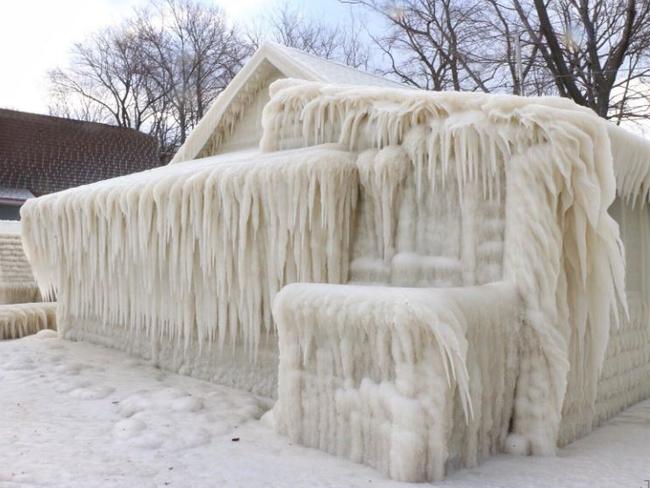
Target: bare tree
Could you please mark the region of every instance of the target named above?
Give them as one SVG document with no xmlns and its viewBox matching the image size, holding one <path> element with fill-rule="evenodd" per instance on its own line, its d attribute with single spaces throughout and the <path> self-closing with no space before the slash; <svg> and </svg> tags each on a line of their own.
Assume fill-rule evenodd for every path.
<svg viewBox="0 0 650 488">
<path fill-rule="evenodd" d="M 618 121 L 649 117 L 645 82 L 650 76 L 650 2 L 646 0 L 339 0 L 344 3 L 365 7 L 384 19 L 387 30 L 373 37 L 377 46 L 384 52 L 389 64 L 388 71 L 396 75 L 404 82 L 421 88 L 441 90 L 506 91 L 524 95 L 559 94 L 592 109 L 600 116 Z"/>
<path fill-rule="evenodd" d="M 66 69 L 55 69 L 48 73 L 55 102 L 50 108 L 51 112 L 61 115 L 75 115 L 92 120 L 112 123 L 118 126 L 141 130 L 152 115 L 153 107 L 162 95 L 158 93 L 153 93 L 147 78 L 148 68 L 141 46 L 136 42 L 133 34 L 128 28 L 110 28 L 92 36 L 88 42 L 74 44 L 71 66 Z"/>
<path fill-rule="evenodd" d="M 535 84 L 535 89 L 528 92 L 544 93 L 549 80 L 543 76 L 540 67 L 538 49 L 523 39 L 517 26 L 518 14 L 502 9 L 498 0 L 340 0 L 345 3 L 364 7 L 383 18 L 387 31 L 372 36 L 376 46 L 383 52 L 388 62 L 388 69 L 384 71 L 398 76 L 402 82 L 421 88 L 438 90 L 503 91 L 522 93 L 524 84 Z M 521 70 L 517 69 L 518 62 L 517 53 L 521 60 Z M 522 43 L 520 51 L 515 48 Z"/>
<path fill-rule="evenodd" d="M 551 2 L 542 0 L 511 0 L 522 25 L 543 57 L 546 65 L 553 77 L 558 93 L 594 110 L 599 115 L 606 118 L 613 117 L 619 121 L 625 118 L 639 116 L 639 107 L 631 101 L 638 99 L 633 90 L 635 82 L 649 76 L 647 55 L 650 44 L 650 3 L 646 0 L 559 0 Z"/>
<path fill-rule="evenodd" d="M 177 144 L 182 144 L 190 131 L 203 116 L 212 100 L 224 89 L 242 65 L 243 61 L 250 53 L 250 48 L 240 37 L 235 29 L 228 26 L 222 13 L 218 8 L 187 0 L 162 0 L 154 2 L 150 8 L 139 12 L 133 24 L 148 64 L 151 68 L 148 76 L 166 95 L 165 99 L 169 106 L 169 113 L 178 129 Z"/>
<path fill-rule="evenodd" d="M 122 26 L 104 30 L 83 43 L 74 45 L 72 62 L 68 68 L 53 70 L 50 74 L 52 97 L 51 112 L 60 115 L 105 122 L 146 132 L 157 137 L 161 148 L 163 161 L 167 161 L 185 140 L 189 132 L 203 115 L 211 102 L 233 77 L 250 51 L 248 44 L 242 40 L 234 28 L 228 26 L 221 11 L 194 0 L 153 0 L 147 8 L 135 12 L 133 17 Z"/>
<path fill-rule="evenodd" d="M 369 47 L 362 34 L 363 30 L 355 17 L 351 16 L 349 21 L 332 24 L 308 17 L 299 9 L 292 7 L 287 3 L 281 3 L 269 15 L 262 17 L 258 23 L 249 27 L 248 32 L 249 41 L 253 47 L 259 47 L 265 40 L 271 40 L 289 47 L 293 47 L 325 59 L 335 60 L 356 68 L 369 69 L 370 61 L 370 52 Z"/>
</svg>

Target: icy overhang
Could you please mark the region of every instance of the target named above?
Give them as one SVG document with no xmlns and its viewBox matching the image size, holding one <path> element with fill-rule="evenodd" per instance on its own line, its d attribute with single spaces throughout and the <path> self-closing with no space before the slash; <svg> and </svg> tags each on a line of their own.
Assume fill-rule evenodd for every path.
<svg viewBox="0 0 650 488">
<path fill-rule="evenodd" d="M 650 202 L 650 140 L 632 133 L 612 124 L 609 128 L 614 169 L 616 179 L 618 195 L 624 199 L 633 207 L 638 202 Z"/>
</svg>

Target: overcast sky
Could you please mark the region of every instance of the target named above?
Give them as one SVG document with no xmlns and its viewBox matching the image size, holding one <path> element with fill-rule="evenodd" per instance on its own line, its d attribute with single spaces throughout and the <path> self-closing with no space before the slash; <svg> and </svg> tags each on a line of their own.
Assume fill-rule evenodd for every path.
<svg viewBox="0 0 650 488">
<path fill-rule="evenodd" d="M 94 31 L 114 23 L 118 23 L 130 14 L 134 7 L 145 5 L 146 0 L 1 0 L 0 5 L 0 107 L 32 112 L 47 113 L 48 93 L 46 74 L 49 69 L 66 64 L 72 44 L 82 40 Z M 247 23 L 277 4 L 277 0 L 203 0 L 207 3 L 213 2 L 223 7 L 229 17 L 239 23 Z M 308 14 L 324 17 L 338 17 L 348 10 L 333 0 L 289 0 L 290 4 L 306 9 Z"/>
</svg>

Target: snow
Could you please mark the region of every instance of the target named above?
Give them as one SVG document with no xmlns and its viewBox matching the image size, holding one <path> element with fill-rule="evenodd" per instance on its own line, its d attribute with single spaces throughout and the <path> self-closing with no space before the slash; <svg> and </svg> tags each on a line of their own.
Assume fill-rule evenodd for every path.
<svg viewBox="0 0 650 488">
<path fill-rule="evenodd" d="M 0 466 L 0 487 L 11 488 L 34 486 L 70 488 L 119 487 L 229 487 L 322 488 L 339 486 L 396 488 L 414 485 L 387 480 L 375 470 L 311 449 L 303 448 L 278 435 L 258 420 L 270 403 L 249 393 L 165 372 L 121 352 L 99 346 L 56 339 L 53 331 L 44 331 L 29 338 L 0 342 L 0 451 L 4 460 Z M 650 400 L 626 411 L 588 436 L 560 451 L 558 457 L 516 457 L 501 455 L 490 459 L 479 467 L 452 473 L 447 480 L 435 485 L 453 488 L 536 488 L 641 487 L 649 476 Z"/>
<path fill-rule="evenodd" d="M 6 220 L 0 220 L 0 234 L 11 235 L 19 235 L 21 230 L 20 225 L 20 221 Z"/>
</svg>

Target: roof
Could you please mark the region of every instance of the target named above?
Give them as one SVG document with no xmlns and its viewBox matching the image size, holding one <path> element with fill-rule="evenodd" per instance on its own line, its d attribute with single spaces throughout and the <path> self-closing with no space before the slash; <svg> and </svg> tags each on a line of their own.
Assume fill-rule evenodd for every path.
<svg viewBox="0 0 650 488">
<path fill-rule="evenodd" d="M 270 42 L 262 46 L 258 52 L 262 51 L 275 60 L 279 64 L 292 63 L 298 72 L 290 77 L 307 79 L 308 74 L 311 81 L 319 81 L 327 83 L 373 86 L 380 86 L 396 88 L 405 88 L 403 84 L 378 75 L 355 68 L 336 61 L 324 59 L 297 49 Z"/>
<path fill-rule="evenodd" d="M 27 190 L 37 196 L 125 174 L 144 170 L 159 165 L 158 147 L 155 139 L 136 130 L 95 123 L 4 109 L 0 109 L 0 187 Z"/>
<path fill-rule="evenodd" d="M 259 48 L 218 97 L 175 155 L 170 163 L 175 163 L 195 159 L 219 125 L 225 120 L 232 122 L 227 112 L 234 106 L 240 108 L 241 104 L 238 99 L 238 94 L 245 92 L 262 77 L 270 64 L 288 78 L 295 78 L 310 81 L 338 84 L 372 86 L 381 86 L 389 88 L 406 88 L 404 85 L 380 76 L 359 70 L 331 60 L 326 60 L 299 50 L 268 41 Z M 245 103 L 246 97 L 242 97 Z"/>
</svg>

